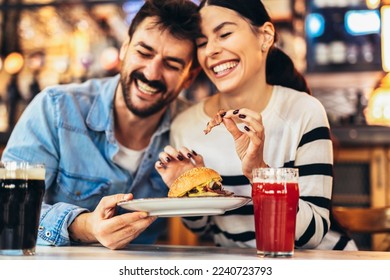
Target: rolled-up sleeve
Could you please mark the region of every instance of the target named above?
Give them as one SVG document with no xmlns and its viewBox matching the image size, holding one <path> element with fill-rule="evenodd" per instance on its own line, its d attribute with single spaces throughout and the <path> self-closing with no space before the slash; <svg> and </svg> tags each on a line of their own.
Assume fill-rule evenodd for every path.
<svg viewBox="0 0 390 280">
<path fill-rule="evenodd" d="M 41 211 L 41 218 L 38 230 L 38 245 L 46 245 L 63 246 L 67 246 L 71 244 L 70 237 L 69 238 L 68 228 L 77 216 L 84 212 L 88 212 L 88 210 L 77 206 L 65 203 L 57 203 L 54 205 L 43 204 Z"/>
</svg>

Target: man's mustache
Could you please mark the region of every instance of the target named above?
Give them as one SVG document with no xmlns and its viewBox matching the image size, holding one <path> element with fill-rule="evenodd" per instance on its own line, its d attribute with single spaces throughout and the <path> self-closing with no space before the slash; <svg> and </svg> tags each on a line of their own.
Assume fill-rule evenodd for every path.
<svg viewBox="0 0 390 280">
<path fill-rule="evenodd" d="M 142 73 L 138 72 L 134 72 L 131 74 L 131 78 L 139 80 L 151 87 L 158 89 L 158 91 L 166 92 L 166 85 L 162 81 L 156 80 L 148 80 Z"/>
</svg>

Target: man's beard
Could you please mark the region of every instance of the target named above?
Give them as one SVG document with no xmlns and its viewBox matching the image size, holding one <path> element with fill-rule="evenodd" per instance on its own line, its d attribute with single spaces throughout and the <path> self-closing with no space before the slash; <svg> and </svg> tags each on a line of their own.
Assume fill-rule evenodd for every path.
<svg viewBox="0 0 390 280">
<path fill-rule="evenodd" d="M 144 118 L 148 117 L 160 111 L 165 108 L 168 104 L 172 102 L 174 98 L 163 99 L 164 95 L 168 95 L 166 91 L 166 86 L 163 82 L 159 81 L 151 81 L 147 80 L 143 74 L 139 72 L 133 72 L 127 80 L 124 77 L 122 73 L 121 80 L 122 92 L 127 108 L 134 114 L 139 117 Z M 135 82 L 135 80 L 139 80 L 149 85 L 150 87 L 157 88 L 161 97 L 156 103 L 152 104 L 146 108 L 140 108 L 134 105 L 135 104 L 131 101 L 130 94 L 130 89 L 132 82 Z"/>
</svg>

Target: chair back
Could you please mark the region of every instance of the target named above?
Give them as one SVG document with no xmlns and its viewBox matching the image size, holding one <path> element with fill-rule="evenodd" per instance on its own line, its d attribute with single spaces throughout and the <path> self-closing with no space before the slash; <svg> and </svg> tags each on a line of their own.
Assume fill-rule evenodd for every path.
<svg viewBox="0 0 390 280">
<path fill-rule="evenodd" d="M 340 226 L 350 233 L 390 233 L 390 207 L 371 208 L 355 207 L 341 207 L 337 206 L 332 208 L 332 213 L 337 222 L 341 225 Z"/>
</svg>

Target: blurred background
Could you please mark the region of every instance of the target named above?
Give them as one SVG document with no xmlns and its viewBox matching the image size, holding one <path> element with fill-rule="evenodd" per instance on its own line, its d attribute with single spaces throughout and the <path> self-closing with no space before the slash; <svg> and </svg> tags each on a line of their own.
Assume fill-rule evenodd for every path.
<svg viewBox="0 0 390 280">
<path fill-rule="evenodd" d="M 334 204 L 340 206 L 380 207 L 390 205 L 390 79 L 388 73 L 390 69 L 390 0 L 262 0 L 273 18 L 279 37 L 278 45 L 292 57 L 297 67 L 306 77 L 314 95 L 325 107 L 331 124 L 335 153 L 335 182 L 333 198 Z M 83 81 L 89 78 L 116 75 L 119 66 L 118 51 L 127 34 L 127 30 L 132 18 L 144 1 L 140 0 L 121 1 L 87 0 L 0 0 L 0 154 L 7 142 L 9 134 L 26 106 L 39 91 L 48 85 Z M 206 76 L 201 74 L 190 89 L 181 94 L 194 103 L 214 93 L 215 89 Z M 389 248 L 388 235 L 359 235 L 359 247 L 364 248 Z"/>
</svg>

